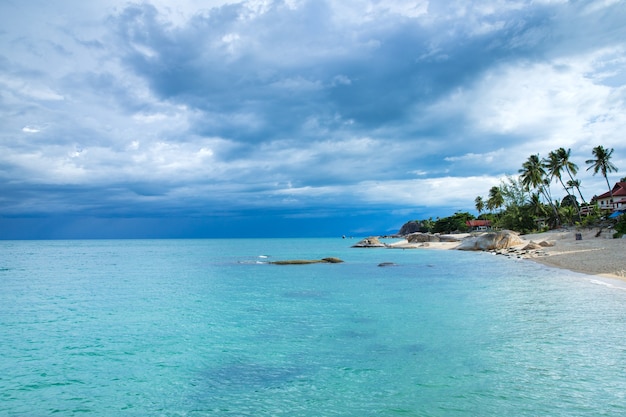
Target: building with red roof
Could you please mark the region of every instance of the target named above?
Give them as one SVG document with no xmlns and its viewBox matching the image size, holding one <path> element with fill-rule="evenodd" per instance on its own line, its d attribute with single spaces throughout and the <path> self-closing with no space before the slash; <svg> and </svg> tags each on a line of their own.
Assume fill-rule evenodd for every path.
<svg viewBox="0 0 626 417">
<path fill-rule="evenodd" d="M 491 226 L 491 221 L 489 220 L 468 220 L 467 222 L 466 220 L 466 225 L 473 231 L 483 231 L 488 230 Z"/>
<path fill-rule="evenodd" d="M 597 203 L 598 207 L 603 210 L 608 210 L 613 211 L 626 209 L 626 182 L 617 182 L 612 189 L 612 192 L 606 192 L 594 198 Z M 613 198 L 611 201 L 611 193 Z"/>
</svg>

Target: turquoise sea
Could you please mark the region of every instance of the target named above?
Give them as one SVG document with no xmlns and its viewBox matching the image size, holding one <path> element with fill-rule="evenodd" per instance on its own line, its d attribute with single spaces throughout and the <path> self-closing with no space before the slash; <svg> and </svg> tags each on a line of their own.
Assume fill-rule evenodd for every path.
<svg viewBox="0 0 626 417">
<path fill-rule="evenodd" d="M 0 416 L 431 416 L 617 416 L 626 414 L 626 289 L 621 283 L 549 268 L 534 263 L 485 254 L 454 251 L 349 248 L 356 240 L 331 239 L 0 241 Z M 264 263 L 269 260 L 331 257 L 341 257 L 346 263 L 280 266 Z M 381 262 L 393 262 L 395 266 L 379 267 Z"/>
</svg>

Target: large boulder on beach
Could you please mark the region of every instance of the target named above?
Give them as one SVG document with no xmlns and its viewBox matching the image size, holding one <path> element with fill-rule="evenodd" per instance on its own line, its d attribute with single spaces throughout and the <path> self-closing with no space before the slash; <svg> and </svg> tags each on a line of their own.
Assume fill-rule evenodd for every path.
<svg viewBox="0 0 626 417">
<path fill-rule="evenodd" d="M 369 237 L 360 241 L 351 247 L 358 248 L 380 247 L 385 247 L 386 245 L 381 242 L 380 241 L 377 237 Z"/>
<path fill-rule="evenodd" d="M 522 248 L 522 250 L 527 250 L 525 251 L 532 250 L 536 250 L 543 249 L 543 246 L 539 243 L 532 241 L 530 241 L 527 245 Z"/>
<path fill-rule="evenodd" d="M 465 238 L 456 249 L 470 251 L 481 251 L 500 250 L 524 244 L 524 240 L 521 239 L 517 233 L 506 230 L 504 231 L 485 233 L 481 235 Z"/>
<path fill-rule="evenodd" d="M 439 242 L 441 238 L 437 235 L 427 233 L 423 233 L 417 232 L 418 233 L 413 233 L 406 236 L 407 241 L 410 243 L 414 243 L 435 242 Z"/>
<path fill-rule="evenodd" d="M 416 232 L 418 233 L 413 233 L 406 236 L 408 243 L 415 243 L 438 242 L 458 242 L 462 240 L 457 237 L 450 235 L 442 235 L 438 234 L 426 233 Z"/>
<path fill-rule="evenodd" d="M 459 242 L 463 239 L 461 238 L 456 236 L 450 235 L 439 235 L 439 241 L 442 242 Z"/>
</svg>

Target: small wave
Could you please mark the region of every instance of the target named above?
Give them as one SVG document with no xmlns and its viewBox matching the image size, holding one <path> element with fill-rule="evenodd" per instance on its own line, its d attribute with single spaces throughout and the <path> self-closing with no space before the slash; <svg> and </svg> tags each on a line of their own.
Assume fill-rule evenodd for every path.
<svg viewBox="0 0 626 417">
<path fill-rule="evenodd" d="M 257 257 L 261 258 L 265 258 L 263 259 L 270 257 L 266 255 L 260 255 Z"/>
<path fill-rule="evenodd" d="M 590 283 L 598 285 L 601 285 L 612 289 L 616 289 L 624 291 L 626 291 L 626 287 L 620 285 L 616 285 L 609 282 L 604 281 L 602 280 L 592 279 L 591 278 Z"/>
<path fill-rule="evenodd" d="M 251 260 L 242 260 L 237 262 L 240 264 L 245 264 L 252 265 L 261 264 L 265 264 L 269 263 L 267 261 Z"/>
</svg>

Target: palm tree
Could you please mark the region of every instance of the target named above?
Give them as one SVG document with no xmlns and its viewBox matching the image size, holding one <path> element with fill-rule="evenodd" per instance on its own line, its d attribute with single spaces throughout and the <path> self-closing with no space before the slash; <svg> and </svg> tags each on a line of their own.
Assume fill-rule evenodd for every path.
<svg viewBox="0 0 626 417">
<path fill-rule="evenodd" d="M 547 174 L 549 174 L 551 179 L 557 178 L 566 192 L 568 197 L 571 201 L 575 201 L 575 197 L 570 194 L 569 189 L 564 183 L 562 179 L 562 171 L 565 167 L 563 158 L 561 156 L 561 149 L 563 153 L 567 152 L 562 148 L 558 150 L 550 152 L 548 158 L 542 161 L 543 167 L 547 169 Z M 576 211 L 577 209 L 579 220 L 580 218 L 580 210 L 577 203 L 576 206 Z"/>
<path fill-rule="evenodd" d="M 518 171 L 521 175 L 520 176 L 522 183 L 527 189 L 539 189 L 543 182 L 546 173 L 539 159 L 539 155 L 531 155 L 526 162 L 523 163 L 522 168 Z"/>
<path fill-rule="evenodd" d="M 502 207 L 504 204 L 504 199 L 501 188 L 497 186 L 493 186 L 489 192 L 489 197 L 486 204 L 487 208 L 490 210 L 496 209 Z"/>
<path fill-rule="evenodd" d="M 547 175 L 538 155 L 532 155 L 528 157 L 527 161 L 522 164 L 522 168 L 518 170 L 522 184 L 528 190 L 536 190 L 543 195 L 546 200 L 551 204 L 551 198 L 547 191 L 545 186 L 547 182 L 546 179 Z"/>
<path fill-rule="evenodd" d="M 485 207 L 485 203 L 482 197 L 481 196 L 477 196 L 475 200 L 475 206 L 479 214 L 480 215 L 482 211 L 483 211 Z"/>
<path fill-rule="evenodd" d="M 534 215 L 540 217 L 545 216 L 546 213 L 545 210 L 543 203 L 541 203 L 540 197 L 538 193 L 532 193 L 530 197 L 529 206 L 530 204 L 531 211 Z"/>
<path fill-rule="evenodd" d="M 614 150 L 612 147 L 610 150 L 606 149 L 602 146 L 597 146 L 593 148 L 592 153 L 595 159 L 590 159 L 585 162 L 590 165 L 587 170 L 593 169 L 593 175 L 596 175 L 599 171 L 604 176 L 608 187 L 611 200 L 611 204 L 613 204 L 613 196 L 612 189 L 609 182 L 608 177 L 608 173 L 614 172 L 618 171 L 617 167 L 610 162 L 611 157 Z"/>
<path fill-rule="evenodd" d="M 518 171 L 521 175 L 520 176 L 522 183 L 528 190 L 534 189 L 541 193 L 548 202 L 554 211 L 555 217 L 558 222 L 558 213 L 546 188 L 546 181 L 549 185 L 550 182 L 546 180 L 547 174 L 539 158 L 539 155 L 531 155 L 526 162 L 523 163 L 522 168 Z"/>
<path fill-rule="evenodd" d="M 567 184 L 571 187 L 575 187 L 577 190 L 582 202 L 586 205 L 587 204 L 580 190 L 580 180 L 574 180 L 573 176 L 577 174 L 578 170 L 578 166 L 574 163 L 569 160 L 571 153 L 571 149 L 568 148 L 566 151 L 563 147 L 557 149 L 556 152 L 561 162 L 562 167 L 566 170 L 570 179 Z"/>
</svg>

